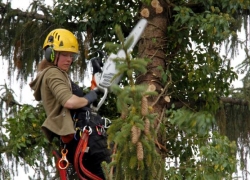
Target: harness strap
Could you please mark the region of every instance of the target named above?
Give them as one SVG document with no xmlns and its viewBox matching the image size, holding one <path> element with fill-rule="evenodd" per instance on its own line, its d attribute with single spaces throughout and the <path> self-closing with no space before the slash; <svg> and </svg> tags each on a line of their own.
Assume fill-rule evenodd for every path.
<svg viewBox="0 0 250 180">
<path fill-rule="evenodd" d="M 102 180 L 102 179 L 89 171 L 84 167 L 82 161 L 84 154 L 85 151 L 87 147 L 88 143 L 89 135 L 89 131 L 86 129 L 85 129 L 82 134 L 77 147 L 74 158 L 74 165 L 79 178 L 82 180 L 86 180 L 81 174 L 79 170 L 79 164 L 81 169 L 81 170 L 85 175 L 94 180 Z"/>
<path fill-rule="evenodd" d="M 60 178 L 60 180 L 67 180 L 67 174 L 66 169 L 63 169 L 59 168 L 58 163 L 59 165 L 60 157 L 60 156 L 57 151 L 53 150 L 55 151 L 52 151 L 53 155 L 55 156 L 57 160 L 56 159 L 57 163 L 56 161 L 56 166 L 59 172 Z"/>
</svg>

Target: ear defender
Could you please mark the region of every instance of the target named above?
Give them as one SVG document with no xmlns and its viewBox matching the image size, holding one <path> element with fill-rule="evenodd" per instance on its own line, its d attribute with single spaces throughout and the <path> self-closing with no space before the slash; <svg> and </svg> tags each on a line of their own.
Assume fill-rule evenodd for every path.
<svg viewBox="0 0 250 180">
<path fill-rule="evenodd" d="M 48 38 L 48 42 L 52 44 L 48 46 L 45 50 L 45 59 L 50 62 L 54 62 L 55 58 L 55 53 L 53 48 L 53 44 L 52 43 L 54 42 L 54 38 L 51 34 Z"/>
<path fill-rule="evenodd" d="M 45 59 L 50 62 L 54 62 L 55 58 L 55 53 L 53 49 L 53 46 L 48 46 L 45 50 Z"/>
</svg>

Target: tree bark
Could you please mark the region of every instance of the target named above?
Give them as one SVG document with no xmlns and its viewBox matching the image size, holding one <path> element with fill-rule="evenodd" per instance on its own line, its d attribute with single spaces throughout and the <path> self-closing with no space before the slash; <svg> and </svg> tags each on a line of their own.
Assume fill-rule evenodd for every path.
<svg viewBox="0 0 250 180">
<path fill-rule="evenodd" d="M 148 99 L 149 106 L 152 106 L 153 112 L 159 115 L 155 119 L 154 125 L 157 131 L 162 120 L 165 114 L 165 109 L 167 104 L 163 96 L 164 92 L 163 92 L 164 85 L 162 82 L 162 72 L 158 67 L 163 67 L 163 71 L 166 70 L 167 65 L 166 54 L 165 56 L 166 48 L 165 50 L 166 44 L 165 46 L 167 27 L 166 12 L 157 13 L 155 8 L 151 6 L 143 6 L 141 11 L 149 11 L 149 16 L 145 18 L 148 20 L 148 24 L 143 34 L 141 39 L 138 44 L 138 56 L 142 58 L 147 58 L 151 59 L 150 63 L 147 66 L 147 73 L 138 75 L 136 79 L 136 84 L 153 84 L 156 88 L 156 90 L 161 97 L 152 97 Z M 158 133 L 158 139 L 154 141 L 158 144 L 159 150 L 165 151 L 164 149 L 159 147 L 164 147 L 164 138 Z"/>
</svg>

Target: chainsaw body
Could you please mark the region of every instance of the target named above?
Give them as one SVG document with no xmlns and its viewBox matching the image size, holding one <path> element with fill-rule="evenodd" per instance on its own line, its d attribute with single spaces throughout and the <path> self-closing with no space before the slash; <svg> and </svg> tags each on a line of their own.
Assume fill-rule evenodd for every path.
<svg viewBox="0 0 250 180">
<path fill-rule="evenodd" d="M 103 96 L 96 107 L 92 107 L 93 110 L 98 111 L 98 110 L 104 102 L 106 98 L 111 86 L 119 83 L 122 77 L 122 75 L 117 76 L 119 77 L 113 78 L 117 75 L 118 71 L 116 67 L 116 63 L 113 59 L 120 58 L 126 58 L 126 54 L 124 50 L 123 49 L 119 50 L 117 54 L 110 54 L 110 55 L 106 60 L 103 65 L 101 71 L 100 69 L 93 73 L 92 81 L 92 85 L 91 89 L 95 89 L 96 88 L 105 94 Z M 128 36 L 125 41 L 125 46 L 129 39 L 133 38 L 133 41 L 129 47 L 128 46 L 127 52 L 130 53 L 139 40 L 147 24 L 147 20 L 145 19 L 141 19 L 136 25 Z M 95 66 L 99 66 L 95 62 Z M 93 61 L 92 64 L 94 66 Z"/>
</svg>

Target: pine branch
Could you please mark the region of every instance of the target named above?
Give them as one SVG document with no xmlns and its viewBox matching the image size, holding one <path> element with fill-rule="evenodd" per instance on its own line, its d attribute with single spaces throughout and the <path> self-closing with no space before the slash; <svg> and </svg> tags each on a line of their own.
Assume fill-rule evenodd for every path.
<svg viewBox="0 0 250 180">
<path fill-rule="evenodd" d="M 231 97 L 222 97 L 219 99 L 222 103 L 227 104 L 238 105 L 245 106 L 249 106 L 249 102 L 245 100 L 233 98 Z M 178 101 L 172 101 L 174 102 L 167 103 L 167 107 L 165 108 L 170 109 L 174 106 L 175 109 L 179 109 L 185 106 L 190 107 L 191 107 L 196 104 L 202 103 L 206 103 L 205 102 L 199 101 L 199 103 L 195 102 L 194 103 Z"/>
<path fill-rule="evenodd" d="M 238 99 L 227 97 L 221 97 L 220 99 L 225 105 L 227 103 L 235 105 L 248 106 L 249 106 L 249 105 L 248 101 L 242 100 L 243 99 Z"/>
<path fill-rule="evenodd" d="M 7 5 L 2 3 L 0 3 L 0 14 L 2 15 L 8 12 L 11 12 L 11 16 L 16 16 L 21 17 L 32 18 L 38 20 L 47 21 L 53 23 L 54 21 L 54 19 L 49 17 L 50 16 L 45 16 L 34 12 L 30 13 L 32 12 L 24 12 L 18 8 L 16 9 L 9 8 L 9 7 L 8 3 Z"/>
</svg>

